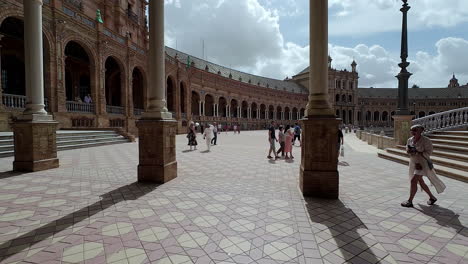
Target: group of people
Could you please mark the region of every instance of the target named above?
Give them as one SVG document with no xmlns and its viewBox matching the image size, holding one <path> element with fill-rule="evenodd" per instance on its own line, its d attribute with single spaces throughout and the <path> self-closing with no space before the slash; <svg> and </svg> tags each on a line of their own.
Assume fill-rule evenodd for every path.
<svg viewBox="0 0 468 264">
<path fill-rule="evenodd" d="M 274 158 L 277 159 L 280 157 L 279 154 L 286 159 L 293 159 L 294 157 L 292 153 L 292 146 L 295 145 L 295 141 L 298 140 L 300 145 L 301 141 L 300 137 L 302 131 L 300 127 L 296 122 L 294 126 L 288 125 L 284 128 L 281 124 L 278 128 L 279 132 L 277 137 L 276 135 L 275 128 L 276 124 L 275 121 L 272 121 L 268 133 L 268 139 L 270 146 L 269 152 L 267 158 L 269 159 L 273 159 L 272 153 L 274 154 Z M 279 142 L 280 148 L 276 151 L 276 142 Z"/>
<path fill-rule="evenodd" d="M 206 142 L 207 147 L 207 151 L 210 151 L 211 144 L 216 145 L 217 143 L 217 137 L 219 132 L 219 127 L 215 121 L 214 124 L 207 124 L 207 125 L 203 130 L 203 138 Z M 198 143 L 196 138 L 196 129 L 199 125 L 198 123 L 194 123 L 192 120 L 189 125 L 188 133 L 187 136 L 188 140 L 188 144 L 190 148 L 190 150 L 196 150 L 197 148 Z"/>
</svg>

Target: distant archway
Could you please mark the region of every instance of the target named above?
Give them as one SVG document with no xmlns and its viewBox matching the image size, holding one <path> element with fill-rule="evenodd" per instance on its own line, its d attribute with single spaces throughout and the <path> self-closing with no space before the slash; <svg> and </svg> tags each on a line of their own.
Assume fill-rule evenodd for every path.
<svg viewBox="0 0 468 264">
<path fill-rule="evenodd" d="M 122 81 L 122 70 L 117 60 L 112 57 L 108 57 L 105 62 L 105 86 L 106 104 L 110 106 L 122 106 L 122 89 L 121 85 Z"/>
<path fill-rule="evenodd" d="M 290 115 L 290 109 L 289 107 L 285 107 L 285 112 L 284 110 L 285 114 L 284 112 L 285 118 L 285 120 L 291 120 Z"/>
<path fill-rule="evenodd" d="M 172 76 L 170 76 L 167 78 L 166 85 L 166 92 L 167 108 L 169 112 L 175 112 L 175 87 L 174 82 Z"/>
<path fill-rule="evenodd" d="M 274 108 L 271 104 L 268 109 L 268 118 L 271 119 L 275 119 L 274 116 Z"/>
<path fill-rule="evenodd" d="M 187 113 L 186 93 L 187 93 L 186 90 L 185 84 L 182 82 L 180 82 L 180 102 L 181 108 L 180 106 L 181 112 L 183 114 Z"/>
<path fill-rule="evenodd" d="M 237 118 L 238 116 L 238 101 L 236 99 L 232 99 L 231 102 L 231 117 Z"/>
<path fill-rule="evenodd" d="M 262 119 L 266 119 L 266 108 L 265 104 L 261 104 L 260 107 L 260 118 Z"/>
<path fill-rule="evenodd" d="M 251 107 L 252 115 L 252 119 L 258 119 L 258 114 L 257 116 L 258 109 L 257 105 L 254 101 L 254 103 L 252 103 Z"/>
<path fill-rule="evenodd" d="M 374 117 L 373 121 L 380 121 L 380 113 L 377 111 L 374 112 Z"/>
<path fill-rule="evenodd" d="M 205 97 L 205 116 L 214 116 L 214 108 L 213 110 L 214 104 L 214 99 L 212 95 L 208 94 L 206 94 Z"/>
<path fill-rule="evenodd" d="M 219 100 L 218 109 L 220 118 L 221 117 L 227 117 L 227 115 L 225 114 L 227 114 L 226 110 L 227 102 L 225 98 L 224 97 L 220 97 Z"/>
<path fill-rule="evenodd" d="M 244 118 L 248 118 L 248 103 L 245 101 L 243 101 L 241 107 L 241 116 L 239 117 Z"/>
<path fill-rule="evenodd" d="M 295 106 L 292 110 L 292 120 L 297 120 L 298 118 L 297 114 L 298 116 L 298 111 L 296 107 Z"/>
<path fill-rule="evenodd" d="M 191 96 L 191 109 L 192 115 L 194 115 L 199 116 L 200 114 L 199 104 L 200 100 L 200 96 L 196 91 L 192 91 Z"/>
<path fill-rule="evenodd" d="M 133 102 L 134 108 L 139 109 L 144 109 L 144 100 L 145 88 L 144 82 L 143 75 L 139 69 L 135 67 L 132 73 L 132 90 Z"/>
<path fill-rule="evenodd" d="M 278 120 L 282 120 L 281 116 L 282 114 L 282 108 L 281 106 L 277 106 L 276 111 L 276 119 Z"/>
</svg>

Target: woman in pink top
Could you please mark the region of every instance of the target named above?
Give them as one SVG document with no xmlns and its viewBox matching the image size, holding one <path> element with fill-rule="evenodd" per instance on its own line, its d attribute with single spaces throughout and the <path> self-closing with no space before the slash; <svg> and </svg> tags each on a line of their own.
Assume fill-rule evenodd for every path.
<svg viewBox="0 0 468 264">
<path fill-rule="evenodd" d="M 295 158 L 292 156 L 292 143 L 293 137 L 294 135 L 290 126 L 288 125 L 287 124 L 285 131 L 285 141 L 284 145 L 285 159 L 291 159 Z M 288 158 L 288 154 L 289 152 L 289 156 Z"/>
</svg>

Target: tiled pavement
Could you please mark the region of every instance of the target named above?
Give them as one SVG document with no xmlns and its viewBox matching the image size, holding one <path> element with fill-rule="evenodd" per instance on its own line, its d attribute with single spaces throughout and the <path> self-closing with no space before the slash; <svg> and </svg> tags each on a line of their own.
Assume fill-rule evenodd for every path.
<svg viewBox="0 0 468 264">
<path fill-rule="evenodd" d="M 136 184 L 137 144 L 133 143 L 59 152 L 61 167 L 53 170 L 27 174 L 10 173 L 12 158 L 0 159 L 0 217 L 0 258 L 2 263 L 207 263 L 360 263 L 468 263 L 468 209 L 467 184 L 444 178 L 448 192 L 441 195 L 437 206 L 425 206 L 424 194 L 418 192 L 415 209 L 400 208 L 399 203 L 408 197 L 407 167 L 377 158 L 375 149 L 349 134 L 345 134 L 346 157 L 340 162 L 340 200 L 303 199 L 297 186 L 300 159 L 289 162 L 284 160 L 270 161 L 266 159 L 266 131 L 219 135 L 219 144 L 207 154 L 202 143 L 197 151 L 187 152 L 185 136 L 178 136 L 177 148 L 179 177 L 165 185 Z M 294 156 L 300 157 L 300 147 L 294 147 Z"/>
</svg>

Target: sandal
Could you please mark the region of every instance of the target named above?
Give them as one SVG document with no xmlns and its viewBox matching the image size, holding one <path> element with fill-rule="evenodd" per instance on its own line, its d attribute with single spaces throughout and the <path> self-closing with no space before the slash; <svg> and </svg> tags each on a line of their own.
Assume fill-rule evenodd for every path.
<svg viewBox="0 0 468 264">
<path fill-rule="evenodd" d="M 401 205 L 401 206 L 406 207 L 414 207 L 412 202 L 408 201 L 404 201 L 406 202 L 402 202 Z"/>
<path fill-rule="evenodd" d="M 267 156 L 268 159 L 272 159 L 272 157 L 271 156 Z"/>
<path fill-rule="evenodd" d="M 430 205 L 436 204 L 434 203 L 438 200 L 435 198 L 435 199 L 430 198 L 428 202 L 427 200 L 427 204 Z"/>
</svg>

